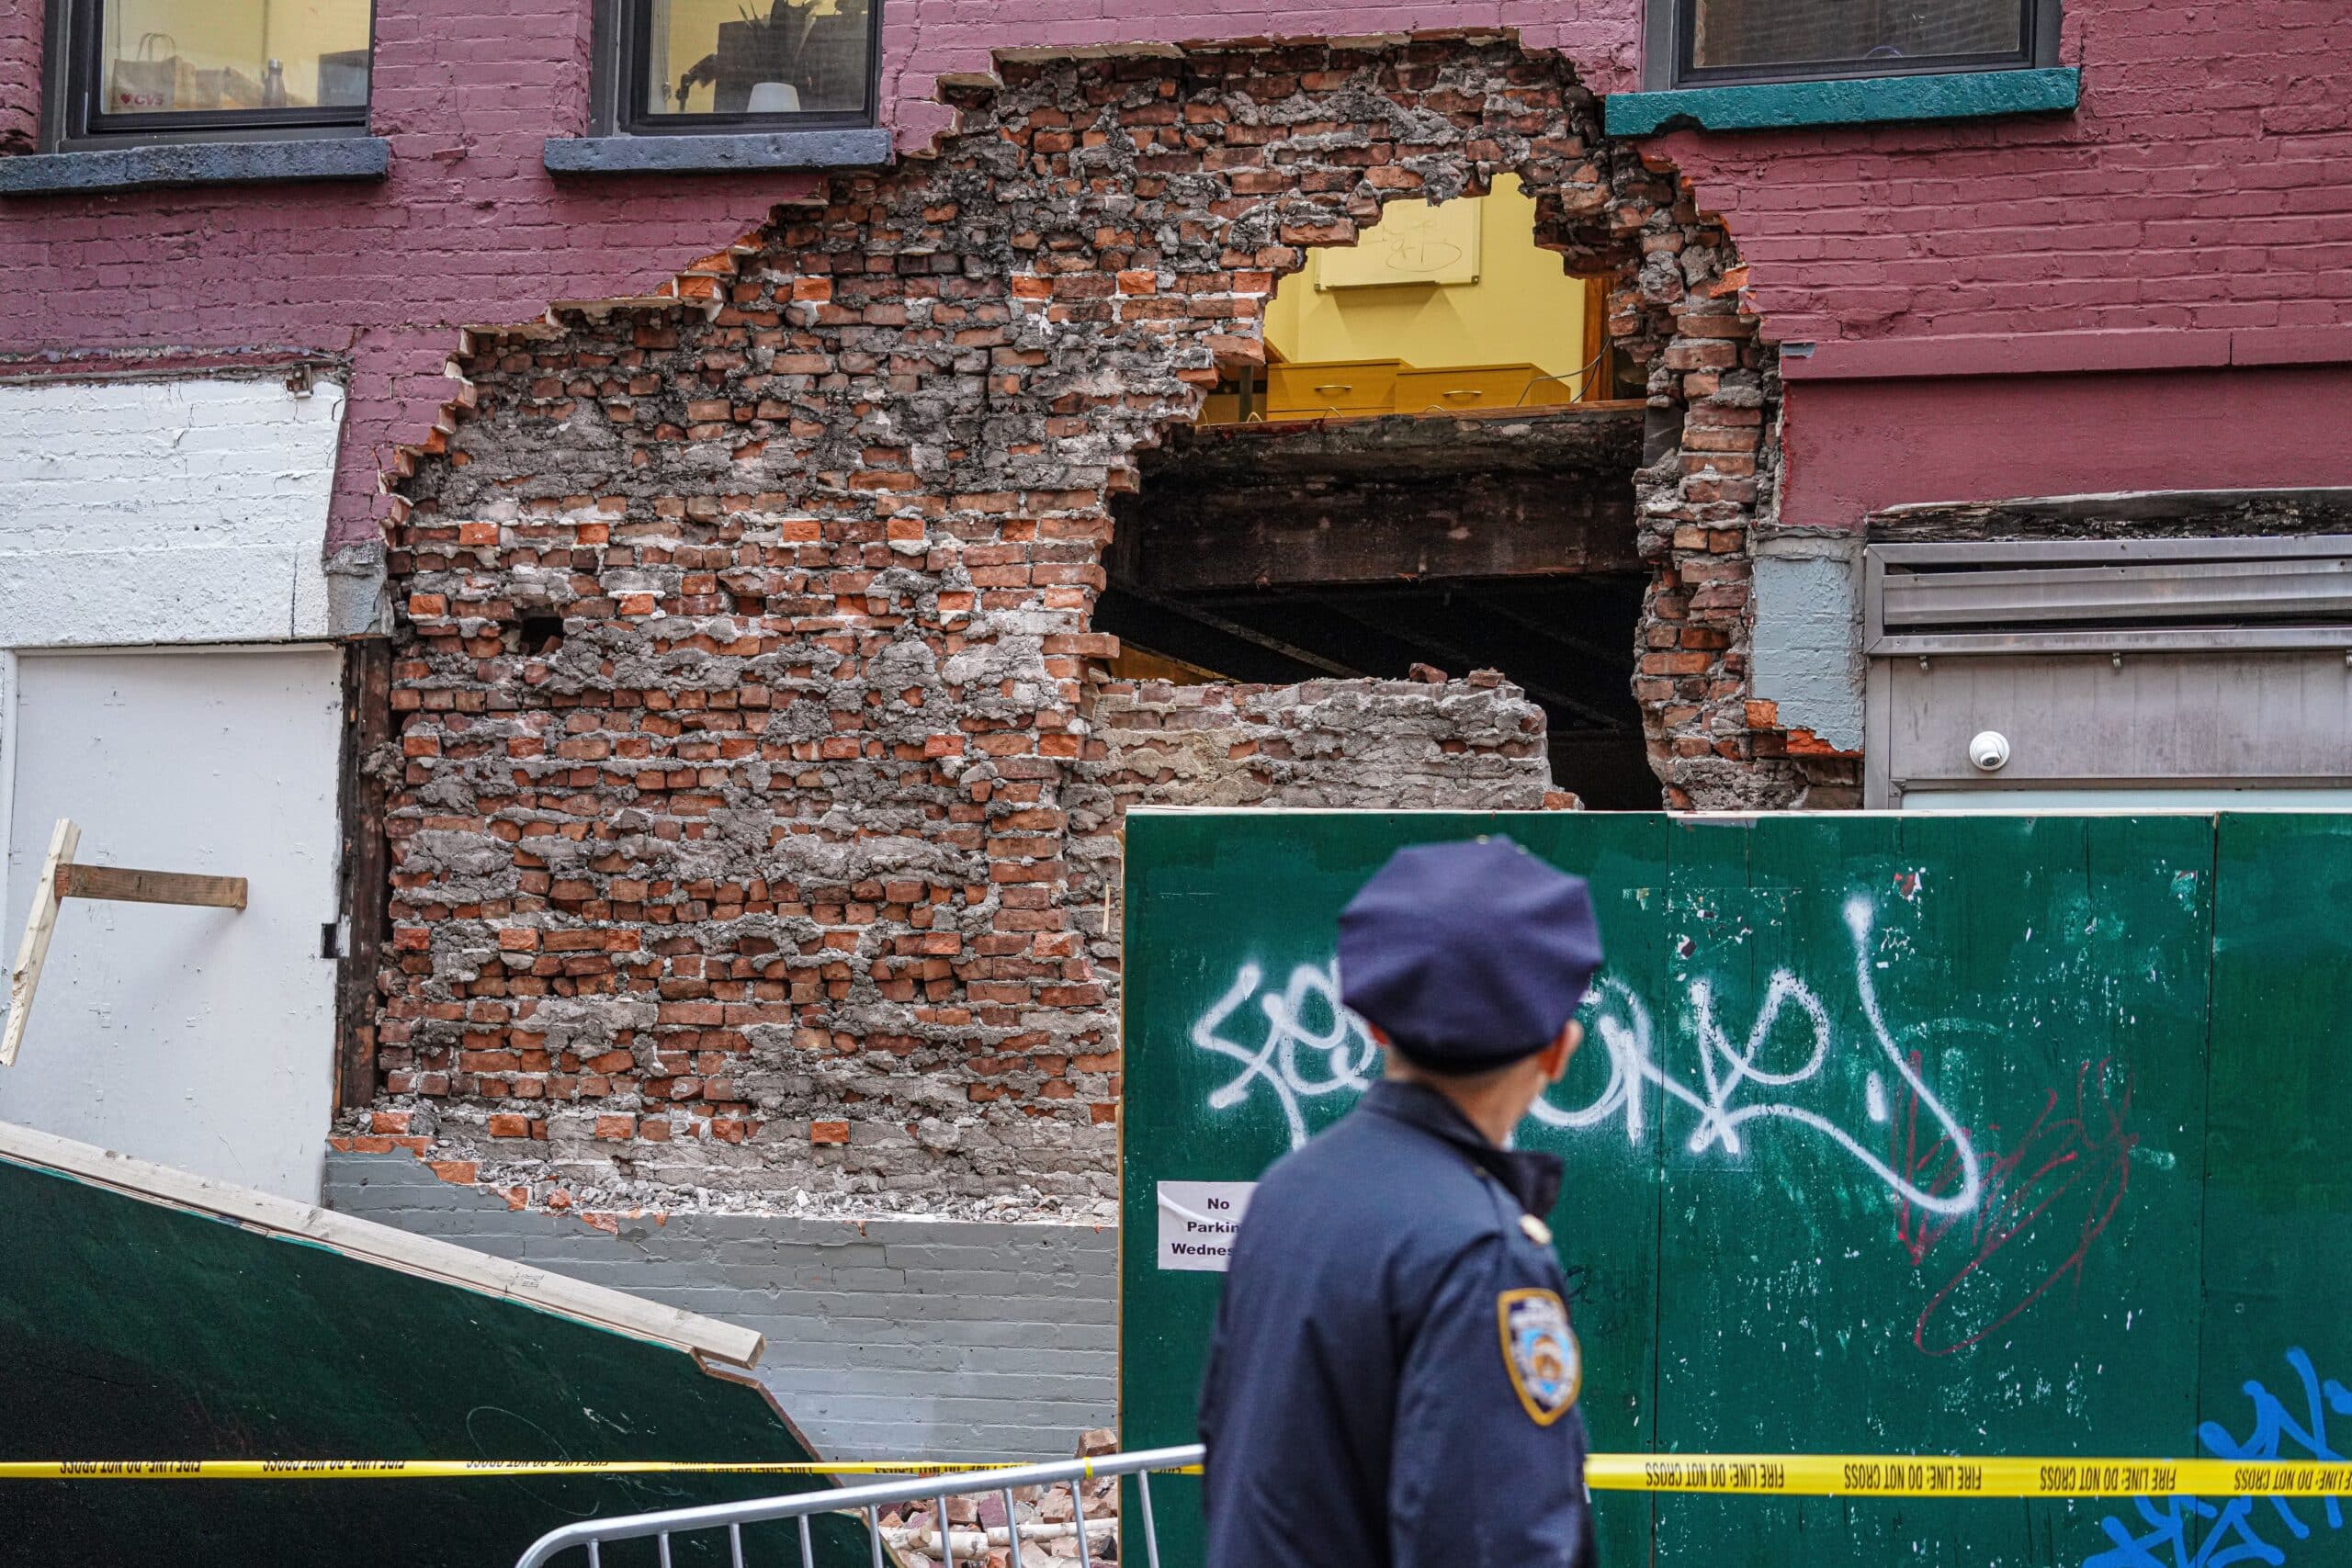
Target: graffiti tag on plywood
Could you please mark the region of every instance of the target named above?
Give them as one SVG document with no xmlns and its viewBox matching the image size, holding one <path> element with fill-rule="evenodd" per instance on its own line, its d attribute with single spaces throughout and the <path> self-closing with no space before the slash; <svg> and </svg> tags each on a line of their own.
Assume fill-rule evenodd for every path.
<svg viewBox="0 0 2352 1568">
<path fill-rule="evenodd" d="M 1841 1036 L 1814 987 L 1787 968 L 1773 972 L 1756 1016 L 1743 1032 L 1725 1015 L 1713 983 L 1702 976 L 1686 988 L 1696 1081 L 1659 1059 L 1653 1011 L 1630 987 L 1610 976 L 1600 978 L 1586 1009 L 1591 1036 L 1607 1055 L 1608 1078 L 1599 1096 L 1581 1107 L 1540 1100 L 1532 1113 L 1547 1127 L 1580 1133 L 1615 1122 L 1637 1146 L 1650 1120 L 1652 1098 L 1678 1102 L 1694 1114 L 1685 1145 L 1690 1153 L 1741 1156 L 1748 1139 L 1770 1128 L 1791 1128 L 1826 1140 L 1910 1208 L 1930 1214 L 1959 1217 L 1974 1210 L 1984 1192 L 1978 1158 L 1970 1136 L 1926 1084 L 1915 1055 L 1901 1049 L 1881 1010 L 1873 970 L 1871 905 L 1858 895 L 1843 911 L 1853 951 L 1852 977 L 1866 1037 Z M 1342 1007 L 1334 963 L 1296 964 L 1280 991 L 1263 991 L 1264 969 L 1250 962 L 1190 1032 L 1194 1047 L 1240 1063 L 1239 1074 L 1210 1093 L 1208 1108 L 1223 1112 L 1264 1089 L 1280 1108 L 1294 1148 L 1308 1137 L 1305 1103 L 1334 1094 L 1359 1095 L 1366 1087 L 1379 1051 L 1363 1023 Z M 1921 1186 L 1871 1145 L 1882 1141 L 1869 1127 L 1891 1121 L 1890 1079 L 1916 1110 L 1925 1110 L 1949 1158 L 1932 1186 Z M 1827 1067 L 1842 1055 L 1863 1063 L 1861 1104 L 1839 1113 L 1821 1108 Z M 1802 1055 L 1791 1065 L 1761 1060 L 1791 1014 L 1801 1020 Z M 1253 998 L 1260 1025 L 1254 1045 L 1227 1036 L 1250 1027 L 1241 1022 Z"/>
<path fill-rule="evenodd" d="M 2215 1504 L 2198 1498 L 2135 1499 L 2136 1523 L 2110 1515 L 2099 1522 L 2110 1546 L 2085 1559 L 2082 1568 L 2232 1568 L 2235 1563 L 2258 1562 L 2279 1568 L 2289 1562 L 2289 1547 L 2313 1538 L 2315 1506 L 2318 1522 L 2333 1532 L 2345 1528 L 2341 1499 L 2239 1497 Z M 2346 1457 L 2332 1448 L 2327 1430 L 2327 1415 L 2352 1416 L 2352 1390 L 2333 1377 L 2323 1382 L 2307 1352 L 2297 1347 L 2285 1354 L 2299 1386 L 2284 1399 L 2252 1379 L 2243 1386 L 2254 1407 L 2253 1428 L 2244 1439 L 2235 1438 L 2219 1422 L 2204 1422 L 2199 1428 L 2199 1442 L 2214 1456 L 2229 1460 L 2338 1461 Z"/>
<path fill-rule="evenodd" d="M 1931 1295 L 1914 1324 L 1914 1344 L 1929 1356 L 1947 1356 L 1990 1337 L 2069 1279 L 2078 1287 L 2087 1253 L 2120 1209 L 2129 1186 L 2131 1156 L 2139 1139 L 2128 1128 L 2132 1094 L 2129 1076 L 2111 1058 L 2079 1065 L 2072 1089 L 2072 1113 L 2064 1113 L 2060 1090 L 2049 1090 L 2038 1115 L 2001 1150 L 2002 1129 L 1992 1127 L 1974 1138 L 1983 1164 L 1984 1199 L 1970 1214 L 1917 1213 L 1908 1201 L 1898 1201 L 1894 1235 L 1914 1265 L 1944 1267 L 1961 1243 L 1965 1259 Z M 1937 1191 L 1962 1180 L 1962 1164 L 1951 1139 L 1930 1127 L 1923 1137 L 1918 1103 L 1913 1100 L 1889 1127 L 1889 1156 L 1913 1181 Z"/>
</svg>

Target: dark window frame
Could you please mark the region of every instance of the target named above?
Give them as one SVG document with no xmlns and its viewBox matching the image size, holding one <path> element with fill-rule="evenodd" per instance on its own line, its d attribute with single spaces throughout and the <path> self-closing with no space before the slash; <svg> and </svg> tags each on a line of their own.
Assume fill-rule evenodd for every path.
<svg viewBox="0 0 2352 1568">
<path fill-rule="evenodd" d="M 651 0 L 596 0 L 594 14 L 591 133 L 597 136 L 760 135 L 782 131 L 872 129 L 879 125 L 883 0 L 869 0 L 864 108 L 857 110 L 806 110 L 779 113 L 713 113 L 655 114 L 644 108 L 650 65 Z"/>
<path fill-rule="evenodd" d="M 377 4 L 369 0 L 368 27 L 368 96 L 361 105 L 300 108 L 175 111 L 135 115 L 108 114 L 95 107 L 103 91 L 102 11 L 107 0 L 48 0 L 43 67 L 43 144 L 51 152 L 85 152 L 168 144 L 363 137 L 368 135 L 374 86 Z"/>
<path fill-rule="evenodd" d="M 1700 68 L 1691 64 L 1698 0 L 1645 0 L 1645 86 L 1653 91 L 1838 80 L 1850 80 L 2040 68 L 2058 64 L 2062 0 L 2021 0 L 2018 49 L 1985 53 L 1810 62 Z"/>
</svg>

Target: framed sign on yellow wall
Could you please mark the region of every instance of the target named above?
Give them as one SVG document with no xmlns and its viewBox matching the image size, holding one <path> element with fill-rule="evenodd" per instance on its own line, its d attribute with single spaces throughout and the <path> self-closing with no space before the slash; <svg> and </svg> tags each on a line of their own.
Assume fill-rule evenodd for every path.
<svg viewBox="0 0 2352 1568">
<path fill-rule="evenodd" d="M 1435 205 L 1415 199 L 1398 199 L 1386 206 L 1378 223 L 1363 232 L 1356 245 L 1314 252 L 1315 286 L 1318 291 L 1405 285 L 1475 285 L 1480 277 L 1480 203 L 1471 199 Z"/>
</svg>

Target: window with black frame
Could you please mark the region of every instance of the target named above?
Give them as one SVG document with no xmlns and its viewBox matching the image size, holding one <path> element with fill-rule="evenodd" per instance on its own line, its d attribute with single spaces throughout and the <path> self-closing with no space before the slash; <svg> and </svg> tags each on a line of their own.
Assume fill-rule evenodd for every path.
<svg viewBox="0 0 2352 1568">
<path fill-rule="evenodd" d="M 1676 85 L 1695 85 L 2027 67 L 2046 62 L 2040 57 L 2054 48 L 2057 0 L 1650 0 L 1651 5 L 1673 8 Z"/>
<path fill-rule="evenodd" d="M 372 0 L 64 0 L 66 49 L 51 67 L 67 73 L 60 95 L 62 143 L 75 144 L 214 139 L 254 135 L 311 136 L 366 129 L 371 66 Z"/>
<path fill-rule="evenodd" d="M 613 0 L 619 29 L 618 129 L 639 133 L 871 126 L 875 118 L 878 0 Z"/>
</svg>

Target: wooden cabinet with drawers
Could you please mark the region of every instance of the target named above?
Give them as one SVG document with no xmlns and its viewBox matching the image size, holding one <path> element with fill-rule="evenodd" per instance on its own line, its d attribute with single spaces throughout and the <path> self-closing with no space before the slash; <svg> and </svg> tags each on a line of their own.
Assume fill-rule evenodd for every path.
<svg viewBox="0 0 2352 1568">
<path fill-rule="evenodd" d="M 1556 406 L 1571 401 L 1571 385 L 1564 379 L 1546 376 L 1532 364 L 1463 367 L 1432 370 L 1407 369 L 1396 377 L 1394 412 L 1406 414 Z"/>
<path fill-rule="evenodd" d="M 1345 362 L 1279 363 L 1269 367 L 1267 418 L 1275 420 L 1387 413 L 1394 409 L 1396 387 L 1404 365 L 1396 359 Z"/>
</svg>

